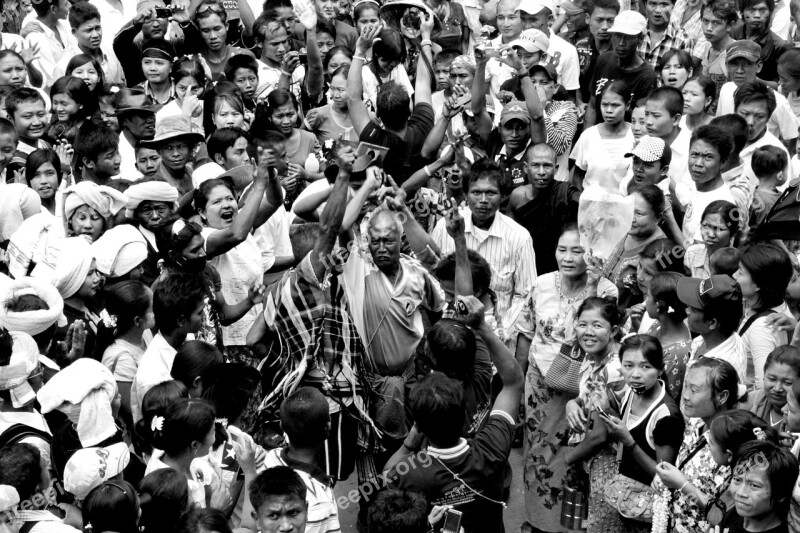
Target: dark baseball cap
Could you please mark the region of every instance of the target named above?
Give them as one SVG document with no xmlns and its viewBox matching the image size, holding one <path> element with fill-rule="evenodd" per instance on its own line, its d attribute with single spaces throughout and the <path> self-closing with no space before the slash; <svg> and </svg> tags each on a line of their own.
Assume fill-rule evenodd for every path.
<svg viewBox="0 0 800 533">
<path fill-rule="evenodd" d="M 728 275 L 713 275 L 708 278 L 682 278 L 677 281 L 677 295 L 680 301 L 692 308 L 703 310 L 712 302 L 734 302 L 740 306 L 742 300 L 741 289 L 736 281 Z"/>
</svg>

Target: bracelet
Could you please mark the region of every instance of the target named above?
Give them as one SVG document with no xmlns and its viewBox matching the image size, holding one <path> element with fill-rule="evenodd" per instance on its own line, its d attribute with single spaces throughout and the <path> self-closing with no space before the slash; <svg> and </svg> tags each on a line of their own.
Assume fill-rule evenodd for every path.
<svg viewBox="0 0 800 533">
<path fill-rule="evenodd" d="M 355 55 L 353 56 L 353 60 L 359 60 L 366 63 L 367 62 L 366 58 L 361 56 Z"/>
<path fill-rule="evenodd" d="M 286 70 L 281 69 L 281 74 L 286 76 L 290 78 L 292 77 L 292 74 L 285 71 Z"/>
<path fill-rule="evenodd" d="M 432 46 L 432 41 L 429 39 L 425 39 L 421 41 L 421 46 L 425 46 L 428 45 Z"/>
<path fill-rule="evenodd" d="M 634 440 L 633 444 L 626 445 L 622 445 L 625 450 L 631 450 L 637 446 L 639 444 L 635 441 Z"/>
<path fill-rule="evenodd" d="M 682 493 L 683 493 L 683 489 L 690 483 L 688 480 L 680 487 L 679 492 Z"/>
<path fill-rule="evenodd" d="M 425 172 L 428 177 L 432 177 L 432 173 L 430 171 L 427 164 L 423 168 Z"/>
</svg>

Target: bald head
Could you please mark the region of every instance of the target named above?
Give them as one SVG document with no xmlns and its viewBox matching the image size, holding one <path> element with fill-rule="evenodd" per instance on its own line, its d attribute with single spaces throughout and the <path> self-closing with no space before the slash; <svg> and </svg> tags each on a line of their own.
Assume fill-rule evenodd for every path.
<svg viewBox="0 0 800 533">
<path fill-rule="evenodd" d="M 391 275 L 397 272 L 400 262 L 403 229 L 400 221 L 395 213 L 386 209 L 376 212 L 369 221 L 368 232 L 368 245 L 373 261 L 377 267 L 387 275 Z"/>
<path fill-rule="evenodd" d="M 555 164 L 557 159 L 557 154 L 554 148 L 548 144 L 544 143 L 538 143 L 529 147 L 526 152 L 526 161 L 530 162 L 534 159 L 546 158 L 551 159 L 553 164 Z"/>
<path fill-rule="evenodd" d="M 370 231 L 381 232 L 388 231 L 396 233 L 398 237 L 402 235 L 403 231 L 402 223 L 399 221 L 396 213 L 386 209 L 382 209 L 374 214 L 369 221 L 368 226 Z"/>
<path fill-rule="evenodd" d="M 543 143 L 539 143 L 528 148 L 526 155 L 526 160 L 525 171 L 529 182 L 534 189 L 541 190 L 547 189 L 552 183 L 554 179 L 557 166 L 557 155 L 554 149 L 550 145 Z"/>
</svg>

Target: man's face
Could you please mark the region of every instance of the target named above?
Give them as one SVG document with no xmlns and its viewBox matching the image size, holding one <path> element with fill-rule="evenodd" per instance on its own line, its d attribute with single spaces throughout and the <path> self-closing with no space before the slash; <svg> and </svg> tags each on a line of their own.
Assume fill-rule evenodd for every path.
<svg viewBox="0 0 800 533">
<path fill-rule="evenodd" d="M 307 506 L 306 502 L 294 496 L 286 495 L 282 496 L 270 496 L 259 508 L 255 517 L 261 533 L 305 533 L 307 518 Z"/>
<path fill-rule="evenodd" d="M 145 112 L 129 113 L 123 120 L 123 128 L 129 131 L 132 136 L 137 140 L 148 140 L 153 139 L 155 132 L 155 113 Z"/>
<path fill-rule="evenodd" d="M 100 47 L 102 40 L 102 26 L 99 18 L 86 21 L 77 28 L 72 30 L 73 33 L 79 45 L 90 50 L 95 50 Z"/>
<path fill-rule="evenodd" d="M 499 186 L 495 180 L 491 178 L 480 178 L 470 184 L 467 196 L 467 202 L 475 222 L 479 225 L 489 221 L 497 212 L 500 206 L 502 199 L 502 195 Z"/>
<path fill-rule="evenodd" d="M 522 32 L 522 21 L 516 3 L 512 1 L 503 0 L 498 4 L 497 17 L 497 22 L 500 32 L 507 41 L 516 37 Z"/>
<path fill-rule="evenodd" d="M 118 175 L 120 172 L 121 157 L 118 149 L 114 149 L 105 151 L 99 154 L 93 163 L 94 165 L 93 171 L 97 176 L 104 177 L 110 177 Z"/>
<path fill-rule="evenodd" d="M 738 57 L 731 60 L 726 63 L 729 80 L 734 82 L 738 87 L 745 83 L 754 82 L 758 73 L 761 68 L 761 62 L 753 62 L 743 57 Z"/>
<path fill-rule="evenodd" d="M 657 100 L 649 99 L 645 106 L 645 123 L 649 135 L 665 139 L 671 135 L 680 122 L 680 114 L 672 116 L 665 107 L 663 101 Z"/>
<path fill-rule="evenodd" d="M 554 179 L 556 168 L 556 157 L 554 151 L 546 146 L 537 146 L 528 151 L 527 159 L 525 164 L 525 168 L 529 183 L 537 190 L 543 190 L 550 186 Z"/>
<path fill-rule="evenodd" d="M 218 14 L 214 13 L 209 16 L 197 19 L 197 25 L 206 47 L 211 51 L 220 51 L 226 45 L 227 33 L 227 29 L 221 18 Z"/>
<path fill-rule="evenodd" d="M 438 61 L 434 63 L 434 73 L 436 81 L 436 90 L 439 91 L 444 90 L 449 92 L 451 88 L 449 81 L 450 75 L 450 63 L 445 61 Z"/>
<path fill-rule="evenodd" d="M 500 131 L 501 137 L 506 147 L 507 152 L 511 154 L 517 153 L 525 147 L 529 139 L 530 135 L 529 127 L 522 120 L 512 119 L 500 126 Z"/>
<path fill-rule="evenodd" d="M 585 30 L 588 26 L 587 17 L 585 12 L 580 12 L 575 14 L 566 14 L 565 17 L 566 17 L 565 21 L 566 25 L 570 31 L 577 32 L 579 33 Z"/>
<path fill-rule="evenodd" d="M 172 215 L 173 209 L 172 205 L 166 202 L 152 201 L 144 201 L 135 209 L 135 215 L 141 226 L 151 231 L 155 232 L 166 219 Z"/>
<path fill-rule="evenodd" d="M 747 30 L 751 33 L 759 33 L 764 31 L 770 19 L 770 12 L 766 2 L 759 2 L 761 3 L 754 4 L 742 11 L 743 19 Z"/>
<path fill-rule="evenodd" d="M 474 73 L 467 69 L 461 66 L 451 66 L 449 72 L 449 87 L 452 89 L 457 84 L 467 89 L 471 89 L 474 78 Z"/>
<path fill-rule="evenodd" d="M 38 139 L 42 137 L 48 125 L 49 121 L 44 102 L 40 100 L 30 102 L 24 102 L 18 105 L 14 113 L 13 120 L 18 133 L 21 138 L 30 139 Z"/>
<path fill-rule="evenodd" d="M 12 160 L 18 144 L 18 137 L 16 133 L 5 133 L 0 135 L 0 170 L 6 167 Z"/>
<path fill-rule="evenodd" d="M 529 15 L 522 13 L 523 29 L 537 29 L 543 32 L 547 35 L 549 34 L 549 27 L 551 16 L 546 10 L 543 10 L 534 15 Z"/>
<path fill-rule="evenodd" d="M 640 35 L 628 35 L 619 33 L 612 34 L 612 44 L 618 59 L 630 61 L 637 52 L 637 48 L 640 41 Z"/>
<path fill-rule="evenodd" d="M 159 38 L 164 38 L 169 20 L 162 18 L 158 18 L 154 16 L 150 16 L 144 23 L 142 26 L 142 34 L 145 40 Z"/>
<path fill-rule="evenodd" d="M 724 20 L 714 15 L 711 9 L 703 9 L 701 21 L 704 36 L 707 41 L 711 43 L 717 43 L 728 35 L 728 27 Z"/>
<path fill-rule="evenodd" d="M 224 167 L 227 170 L 243 165 L 249 162 L 249 157 L 247 152 L 248 142 L 244 137 L 241 137 L 235 141 L 234 145 L 226 149 L 223 158 L 219 154 L 215 154 L 215 159 L 217 159 L 217 163 Z"/>
<path fill-rule="evenodd" d="M 331 21 L 335 18 L 337 10 L 337 0 L 315 0 L 316 8 L 318 13 L 327 21 Z"/>
<path fill-rule="evenodd" d="M 284 27 L 277 25 L 269 24 L 267 30 L 262 50 L 262 59 L 275 63 L 282 63 L 285 54 L 289 51 L 289 36 Z"/>
<path fill-rule="evenodd" d="M 243 94 L 246 98 L 253 99 L 255 98 L 255 94 L 258 84 L 258 77 L 256 72 L 248 68 L 237 68 L 234 74 L 233 82 L 241 89 Z"/>
<path fill-rule="evenodd" d="M 767 103 L 762 100 L 739 104 L 736 113 L 743 117 L 747 123 L 748 142 L 752 142 L 760 138 L 764 133 L 770 116 L 768 110 Z"/>
<path fill-rule="evenodd" d="M 645 161 L 635 155 L 632 162 L 633 182 L 637 188 L 642 185 L 650 184 L 654 185 L 661 181 L 666 175 L 667 166 L 663 168 L 660 161 Z"/>
<path fill-rule="evenodd" d="M 316 42 L 319 52 L 323 57 L 335 46 L 335 40 L 333 35 L 325 32 L 318 32 Z"/>
<path fill-rule="evenodd" d="M 371 221 L 368 231 L 369 241 L 369 248 L 373 261 L 378 268 L 383 271 L 392 271 L 399 262 L 401 249 L 402 237 L 398 227 L 398 223 L 390 216 L 381 216 L 378 220 Z"/>
<path fill-rule="evenodd" d="M 188 162 L 191 151 L 190 145 L 182 141 L 173 141 L 165 144 L 158 149 L 163 164 L 172 171 L 178 172 L 182 172 L 185 168 Z"/>
<path fill-rule="evenodd" d="M 595 38 L 598 41 L 605 42 L 611 40 L 611 35 L 608 31 L 613 25 L 617 12 L 611 9 L 595 8 L 591 14 L 587 14 L 586 19 L 590 32 Z"/>
<path fill-rule="evenodd" d="M 695 184 L 703 184 L 711 182 L 719 176 L 721 167 L 724 163 L 721 158 L 720 154 L 714 146 L 701 139 L 697 139 L 691 144 L 688 159 L 688 169 L 691 177 Z"/>
<path fill-rule="evenodd" d="M 646 14 L 649 24 L 658 27 L 666 26 L 669 22 L 673 7 L 673 3 L 669 0 L 647 0 L 646 5 Z"/>
</svg>

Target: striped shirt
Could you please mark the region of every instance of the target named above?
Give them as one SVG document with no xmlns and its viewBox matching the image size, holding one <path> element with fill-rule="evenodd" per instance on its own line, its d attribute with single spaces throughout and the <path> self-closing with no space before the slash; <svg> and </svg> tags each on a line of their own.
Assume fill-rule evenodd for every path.
<svg viewBox="0 0 800 533">
<path fill-rule="evenodd" d="M 305 533 L 322 533 L 337 532 L 341 530 L 338 518 L 338 512 L 332 488 L 332 480 L 326 476 L 317 466 L 293 460 L 287 456 L 285 447 L 268 451 L 263 464 L 266 469 L 278 466 L 287 466 L 294 469 L 297 474 L 303 479 L 307 490 L 306 498 L 308 507 Z"/>
<path fill-rule="evenodd" d="M 505 323 L 507 314 L 514 304 L 522 303 L 529 292 L 534 288 L 537 276 L 535 254 L 530 233 L 523 227 L 498 211 L 491 226 L 485 231 L 474 226 L 469 208 L 461 208 L 461 214 L 464 219 L 467 247 L 481 254 L 492 267 L 492 279 L 490 287 L 497 295 L 496 315 Z M 444 255 L 455 251 L 454 240 L 446 233 L 446 219 L 441 219 L 433 230 L 432 237 Z"/>
</svg>

